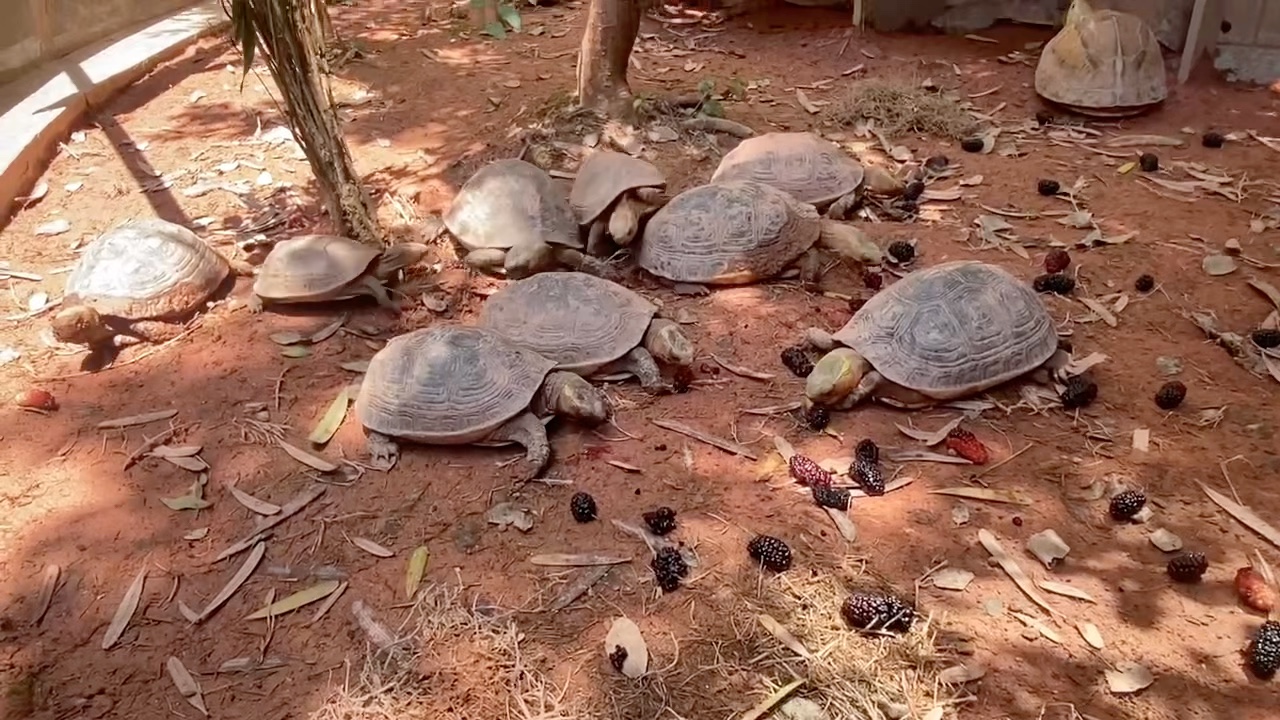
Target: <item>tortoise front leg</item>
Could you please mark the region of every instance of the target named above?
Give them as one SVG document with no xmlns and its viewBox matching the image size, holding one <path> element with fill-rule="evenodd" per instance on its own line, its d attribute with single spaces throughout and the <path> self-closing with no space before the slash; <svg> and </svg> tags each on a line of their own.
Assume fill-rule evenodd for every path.
<svg viewBox="0 0 1280 720">
<path fill-rule="evenodd" d="M 589 227 L 586 248 L 587 253 L 592 256 L 598 257 L 602 257 L 610 254 L 607 235 L 607 222 L 603 215 L 592 222 Z"/>
<path fill-rule="evenodd" d="M 388 436 L 372 431 L 366 431 L 366 443 L 371 460 L 370 465 L 375 469 L 383 471 L 389 471 L 397 464 L 399 456 L 399 446 L 396 440 Z"/>
<path fill-rule="evenodd" d="M 615 372 L 625 372 L 634 375 L 644 389 L 655 394 L 669 394 L 674 391 L 673 387 L 663 379 L 657 362 L 649 351 L 642 347 L 637 347 L 601 370 L 601 374 L 607 374 Z"/>
<path fill-rule="evenodd" d="M 811 292 L 817 292 L 823 272 L 823 258 L 821 252 L 812 248 L 803 254 L 797 263 L 800 273 L 800 279 L 802 287 Z"/>
<path fill-rule="evenodd" d="M 464 256 L 463 261 L 467 266 L 478 272 L 492 276 L 503 277 L 507 251 L 497 248 L 481 248 L 470 251 Z"/>
<path fill-rule="evenodd" d="M 564 266 L 599 277 L 612 280 L 615 274 L 607 263 L 597 258 L 587 255 L 576 249 L 564 247 L 557 247 L 554 251 L 555 257 L 558 263 Z"/>
<path fill-rule="evenodd" d="M 399 304 L 392 299 L 386 287 L 382 281 L 372 275 L 365 275 L 357 281 L 357 289 L 362 292 L 370 295 L 374 298 L 378 305 L 397 313 L 401 311 Z"/>
<path fill-rule="evenodd" d="M 536 415 L 530 412 L 525 412 L 494 431 L 486 440 L 494 442 L 512 442 L 523 446 L 526 452 L 525 465 L 525 475 L 522 479 L 528 480 L 538 477 L 545 468 L 550 460 L 551 451 L 545 427 Z"/>
<path fill-rule="evenodd" d="M 143 342 L 155 344 L 163 343 L 173 339 L 182 333 L 186 329 L 184 325 L 157 320 L 139 320 L 119 329 L 113 340 L 116 347 L 125 347 Z"/>
<path fill-rule="evenodd" d="M 871 370 L 864 375 L 854 390 L 835 406 L 837 410 L 847 410 L 863 402 L 872 396 L 874 392 L 883 380 L 883 376 L 877 371 Z"/>
<path fill-rule="evenodd" d="M 837 199 L 829 206 L 825 215 L 829 218 L 835 220 L 843 220 L 848 218 L 861 202 L 862 196 L 861 187 L 844 195 Z"/>
</svg>

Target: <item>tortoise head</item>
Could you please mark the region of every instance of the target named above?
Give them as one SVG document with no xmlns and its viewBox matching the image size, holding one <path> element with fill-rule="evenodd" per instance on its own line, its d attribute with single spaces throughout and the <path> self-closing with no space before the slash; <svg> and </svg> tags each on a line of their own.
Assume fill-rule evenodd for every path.
<svg viewBox="0 0 1280 720">
<path fill-rule="evenodd" d="M 547 408 L 558 415 L 588 426 L 594 426 L 606 421 L 610 414 L 610 404 L 604 393 L 579 375 L 565 371 L 552 371 L 543 383 L 543 396 Z"/>
<path fill-rule="evenodd" d="M 87 345 L 97 344 L 111 337 L 111 332 L 102 316 L 94 309 L 85 305 L 74 305 L 61 310 L 50 320 L 54 337 L 60 342 L 72 344 Z"/>
<path fill-rule="evenodd" d="M 807 377 L 805 391 L 807 401 L 815 405 L 830 407 L 837 406 L 843 401 L 856 389 L 863 378 L 871 369 L 870 364 L 852 348 L 840 347 L 829 352 L 820 359 Z"/>
<path fill-rule="evenodd" d="M 654 318 L 646 332 L 643 342 L 646 349 L 660 362 L 683 367 L 691 366 L 695 356 L 695 351 L 692 343 L 682 331 L 678 323 L 665 318 Z"/>
</svg>

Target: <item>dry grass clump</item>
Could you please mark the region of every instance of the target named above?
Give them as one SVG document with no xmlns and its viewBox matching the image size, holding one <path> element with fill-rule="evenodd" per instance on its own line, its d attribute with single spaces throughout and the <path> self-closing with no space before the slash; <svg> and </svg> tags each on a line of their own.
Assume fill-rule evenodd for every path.
<svg viewBox="0 0 1280 720">
<path fill-rule="evenodd" d="M 959 140 L 972 134 L 978 125 L 976 119 L 955 99 L 935 90 L 927 89 L 919 82 L 881 78 L 855 81 L 844 98 L 836 101 L 829 112 L 834 120 L 847 127 L 866 121 L 874 122 L 874 129 L 886 137 L 894 137 L 909 133 L 919 133 Z"/>
<path fill-rule="evenodd" d="M 543 658 L 524 655 L 523 635 L 509 616 L 493 609 L 464 605 L 460 585 L 436 584 L 422 588 L 397 631 L 395 643 L 383 650 L 370 647 L 358 673 L 348 675 L 312 715 L 312 720 L 445 720 L 449 718 L 509 718 L 523 720 L 578 720 L 563 689 L 555 688 L 542 672 Z"/>
<path fill-rule="evenodd" d="M 747 600 L 748 609 L 753 615 L 768 614 L 792 633 L 813 656 L 808 660 L 800 657 L 753 618 L 753 639 L 760 646 L 759 666 L 773 668 L 770 693 L 794 679 L 806 680 L 795 692 L 825 707 L 830 716 L 887 720 L 893 708 L 909 708 L 911 717 L 921 717 L 933 707 L 954 702 L 955 695 L 937 681 L 938 674 L 949 662 L 938 652 L 936 632 L 929 617 L 918 617 L 910 632 L 899 635 L 859 633 L 848 628 L 840 616 L 841 605 L 853 590 L 879 589 L 856 560 L 849 559 L 831 572 L 781 574 L 768 582 L 758 595 Z"/>
</svg>

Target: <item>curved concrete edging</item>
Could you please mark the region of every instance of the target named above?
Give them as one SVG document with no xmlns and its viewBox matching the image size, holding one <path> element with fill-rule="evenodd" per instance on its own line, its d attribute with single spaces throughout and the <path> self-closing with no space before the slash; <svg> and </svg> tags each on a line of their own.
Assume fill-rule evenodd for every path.
<svg viewBox="0 0 1280 720">
<path fill-rule="evenodd" d="M 148 23 L 142 27 L 75 51 L 67 56 L 43 65 L 0 89 L 0 139 L 0 231 L 6 227 L 18 205 L 17 199 L 23 197 L 34 187 L 70 130 L 92 106 L 98 105 L 143 77 L 162 62 L 176 56 L 194 41 L 225 26 L 228 20 L 218 0 L 204 0 L 197 5 Z"/>
</svg>

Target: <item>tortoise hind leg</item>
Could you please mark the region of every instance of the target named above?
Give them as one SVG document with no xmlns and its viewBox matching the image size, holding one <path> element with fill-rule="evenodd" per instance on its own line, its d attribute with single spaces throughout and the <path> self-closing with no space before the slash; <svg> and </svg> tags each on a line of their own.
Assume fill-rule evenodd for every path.
<svg viewBox="0 0 1280 720">
<path fill-rule="evenodd" d="M 800 273 L 800 279 L 802 287 L 811 292 L 817 292 L 822 277 L 824 260 L 821 252 L 812 248 L 803 254 L 797 263 Z"/>
<path fill-rule="evenodd" d="M 479 248 L 469 252 L 463 257 L 463 261 L 467 266 L 476 271 L 491 276 L 502 276 L 507 254 L 505 250 L 497 248 Z"/>
<path fill-rule="evenodd" d="M 625 372 L 634 375 L 645 390 L 657 394 L 668 394 L 673 392 L 673 387 L 663 379 L 659 367 L 651 353 L 646 348 L 636 347 L 621 358 L 611 363 L 601 370 L 601 374 L 607 374 L 613 372 Z"/>
<path fill-rule="evenodd" d="M 370 464 L 375 470 L 388 471 L 394 467 L 398 461 L 399 455 L 399 447 L 397 442 L 391 437 L 372 431 L 366 431 L 366 442 L 371 460 Z"/>
<path fill-rule="evenodd" d="M 615 274 L 607 263 L 597 258 L 589 256 L 578 250 L 565 247 L 557 247 L 554 251 L 556 259 L 561 265 L 605 279 L 614 279 Z"/>
<path fill-rule="evenodd" d="M 366 275 L 356 282 L 357 285 L 356 290 L 369 295 L 373 297 L 379 306 L 386 308 L 394 312 L 400 312 L 401 308 L 391 297 L 386 287 L 380 279 L 371 275 Z"/>
<path fill-rule="evenodd" d="M 523 446 L 526 452 L 525 465 L 525 479 L 533 479 L 540 475 L 550 460 L 551 451 L 545 427 L 536 415 L 530 412 L 525 412 L 494 431 L 486 440 L 496 442 L 512 442 Z"/>
</svg>

